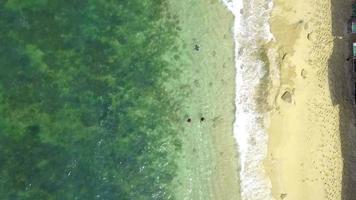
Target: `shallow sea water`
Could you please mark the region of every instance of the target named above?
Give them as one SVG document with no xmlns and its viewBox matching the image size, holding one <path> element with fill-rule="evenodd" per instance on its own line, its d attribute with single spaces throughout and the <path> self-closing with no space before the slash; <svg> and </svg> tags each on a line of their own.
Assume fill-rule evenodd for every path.
<svg viewBox="0 0 356 200">
<path fill-rule="evenodd" d="M 181 68 L 181 76 L 177 82 L 171 83 L 174 92 L 178 94 L 185 94 L 184 103 L 178 111 L 183 116 L 184 128 L 180 134 L 182 138 L 182 151 L 179 155 L 178 174 L 176 181 L 176 195 L 178 199 L 195 199 L 200 200 L 217 199 L 222 200 L 239 199 L 238 162 L 235 143 L 232 132 L 234 113 L 234 79 L 235 75 L 234 62 L 234 47 L 232 27 L 233 23 L 233 17 L 220 0 L 192 0 L 180 1 L 170 0 L 172 13 L 178 20 L 179 29 L 178 38 L 181 50 L 178 64 Z M 187 118 L 191 118 L 191 122 L 186 122 Z M 199 50 L 196 50 L 195 45 L 199 45 Z M 199 120 L 204 116 L 204 122 Z"/>
<path fill-rule="evenodd" d="M 239 199 L 238 162 L 232 131 L 234 104 L 234 63 L 232 28 L 232 16 L 219 0 L 187 0 L 181 1 L 165 0 L 47 0 L 0 0 L 0 100 L 0 199 L 19 200 L 142 200 L 191 199 L 196 200 Z"/>
</svg>

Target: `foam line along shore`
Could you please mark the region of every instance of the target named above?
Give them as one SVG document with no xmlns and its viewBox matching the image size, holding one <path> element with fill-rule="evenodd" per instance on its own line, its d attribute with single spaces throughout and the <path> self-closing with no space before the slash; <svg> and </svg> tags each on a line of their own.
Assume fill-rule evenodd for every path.
<svg viewBox="0 0 356 200">
<path fill-rule="evenodd" d="M 235 60 L 236 74 L 235 79 L 236 83 L 235 87 L 236 91 L 235 104 L 236 110 L 235 114 L 234 135 L 238 145 L 241 167 L 240 173 L 241 181 L 241 191 L 242 199 L 247 200 L 262 200 L 271 199 L 271 184 L 265 173 L 263 162 L 267 153 L 267 136 L 266 127 L 268 124 L 269 117 L 267 101 L 265 95 L 268 89 L 270 75 L 269 70 L 266 45 L 273 37 L 270 31 L 269 22 L 269 18 L 273 3 L 267 0 L 239 1 L 238 0 L 232 1 L 224 0 L 225 4 L 235 17 L 234 27 L 235 53 Z"/>
</svg>

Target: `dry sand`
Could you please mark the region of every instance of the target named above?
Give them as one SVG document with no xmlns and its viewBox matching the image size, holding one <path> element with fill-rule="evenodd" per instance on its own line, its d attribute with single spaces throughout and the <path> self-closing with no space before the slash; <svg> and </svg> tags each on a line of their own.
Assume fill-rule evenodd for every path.
<svg viewBox="0 0 356 200">
<path fill-rule="evenodd" d="M 275 0 L 271 20 L 271 29 L 276 39 L 271 45 L 270 57 L 272 61 L 272 66 L 278 66 L 278 70 L 271 68 L 272 72 L 279 71 L 278 81 L 274 81 L 271 93 L 272 110 L 269 131 L 269 149 L 265 164 L 267 172 L 272 182 L 272 192 L 275 199 L 302 200 L 322 200 L 355 199 L 350 196 L 351 181 L 347 179 L 350 170 L 346 162 L 351 162 L 352 158 L 348 153 L 353 144 L 343 144 L 350 139 L 353 128 L 350 98 L 350 94 L 347 86 L 350 82 L 347 74 L 348 64 L 345 60 L 347 56 L 347 38 L 345 21 L 350 14 L 351 0 L 336 0 L 331 2 L 327 0 Z M 343 156 L 346 160 L 344 166 Z"/>
</svg>

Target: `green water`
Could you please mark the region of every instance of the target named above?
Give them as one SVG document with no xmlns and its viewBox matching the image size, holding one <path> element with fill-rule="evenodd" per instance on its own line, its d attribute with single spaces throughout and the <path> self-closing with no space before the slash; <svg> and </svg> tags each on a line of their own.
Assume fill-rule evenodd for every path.
<svg viewBox="0 0 356 200">
<path fill-rule="evenodd" d="M 169 186 L 175 176 L 177 166 L 173 158 L 181 147 L 181 142 L 177 137 L 178 132 L 177 121 L 181 120 L 173 111 L 181 104 L 166 92 L 162 84 L 178 70 L 162 58 L 170 51 L 174 51 L 177 32 L 174 20 L 167 11 L 167 6 L 165 0 L 0 0 L 0 199 L 9 200 L 82 200 L 99 199 L 106 200 L 174 199 Z"/>
</svg>

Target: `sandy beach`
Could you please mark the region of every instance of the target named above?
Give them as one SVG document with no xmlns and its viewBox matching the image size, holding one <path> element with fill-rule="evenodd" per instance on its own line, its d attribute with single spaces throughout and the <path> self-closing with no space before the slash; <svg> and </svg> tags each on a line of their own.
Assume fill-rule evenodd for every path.
<svg viewBox="0 0 356 200">
<path fill-rule="evenodd" d="M 345 199 L 351 199 L 349 190 L 351 182 L 347 180 L 349 168 L 347 162 L 351 160 L 348 152 L 353 148 L 349 141 L 351 133 L 354 129 L 352 121 L 353 117 L 349 89 L 350 81 L 347 73 L 350 66 L 345 60 L 348 56 L 346 26 L 347 19 L 351 14 L 351 0 L 345 1 L 303 0 L 299 1 L 283 0 L 275 0 L 271 20 L 271 30 L 274 35 L 275 39 L 270 45 L 270 59 L 276 68 L 270 71 L 278 71 L 270 93 L 272 109 L 270 118 L 268 155 L 265 163 L 266 169 L 272 183 L 272 191 L 274 199 L 303 200 L 326 199 L 330 200 Z"/>
</svg>

